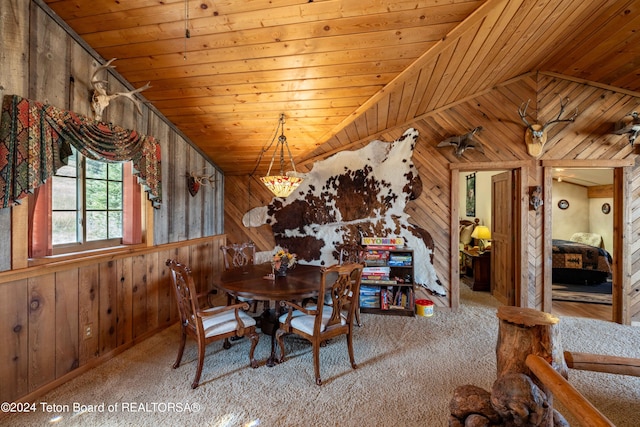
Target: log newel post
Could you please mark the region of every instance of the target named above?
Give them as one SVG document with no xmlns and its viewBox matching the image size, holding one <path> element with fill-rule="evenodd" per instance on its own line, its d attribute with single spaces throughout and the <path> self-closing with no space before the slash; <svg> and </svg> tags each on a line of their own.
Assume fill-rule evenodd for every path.
<svg viewBox="0 0 640 427">
<path fill-rule="evenodd" d="M 550 365 L 564 377 L 568 378 L 568 369 L 564 358 L 559 329 L 559 318 L 548 313 L 533 309 L 508 306 L 502 306 L 498 308 L 497 315 L 500 321 L 496 347 L 497 367 L 497 378 L 507 373 L 520 373 L 531 376 L 531 372 L 526 365 L 526 359 L 528 355 L 533 354 L 541 357 L 550 363 Z M 542 383 L 536 381 L 537 385 L 546 393 L 547 389 Z"/>
</svg>

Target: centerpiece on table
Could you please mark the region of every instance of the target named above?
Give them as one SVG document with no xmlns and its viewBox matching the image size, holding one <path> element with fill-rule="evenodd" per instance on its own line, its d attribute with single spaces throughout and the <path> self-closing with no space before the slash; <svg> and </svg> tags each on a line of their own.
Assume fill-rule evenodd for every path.
<svg viewBox="0 0 640 427">
<path fill-rule="evenodd" d="M 293 268 L 296 262 L 296 254 L 291 253 L 286 249 L 279 249 L 274 255 L 272 261 L 272 267 L 275 273 L 279 276 L 286 276 L 287 270 Z"/>
</svg>

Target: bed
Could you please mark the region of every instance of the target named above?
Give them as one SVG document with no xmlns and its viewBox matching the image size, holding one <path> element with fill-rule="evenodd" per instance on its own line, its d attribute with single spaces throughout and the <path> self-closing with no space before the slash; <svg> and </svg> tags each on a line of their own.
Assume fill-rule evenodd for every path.
<svg viewBox="0 0 640 427">
<path fill-rule="evenodd" d="M 475 226 L 479 225 L 480 219 L 475 217 L 474 221 L 460 219 L 459 223 L 459 227 L 460 241 L 459 239 L 460 246 L 460 250 L 464 249 L 465 246 L 473 246 L 474 240 L 471 236 L 475 227 Z"/>
<path fill-rule="evenodd" d="M 602 237 L 594 233 L 575 233 L 569 240 L 553 239 L 552 244 L 552 278 L 554 283 L 589 285 L 595 285 L 605 282 L 611 275 L 612 256 L 603 248 Z"/>
<path fill-rule="evenodd" d="M 475 218 L 474 221 L 467 220 L 461 219 L 459 222 L 459 254 L 460 274 L 463 274 L 464 270 L 462 251 L 463 250 L 470 246 L 474 246 L 475 242 L 471 235 L 474 229 L 480 222 L 479 218 Z"/>
</svg>

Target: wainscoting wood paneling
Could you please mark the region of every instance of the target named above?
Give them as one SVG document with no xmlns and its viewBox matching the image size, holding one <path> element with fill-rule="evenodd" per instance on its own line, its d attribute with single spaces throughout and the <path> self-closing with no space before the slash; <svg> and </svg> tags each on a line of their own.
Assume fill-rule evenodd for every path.
<svg viewBox="0 0 640 427">
<path fill-rule="evenodd" d="M 100 272 L 100 264 L 89 265 L 78 269 L 79 276 L 78 299 L 78 324 L 80 328 L 79 333 L 79 366 L 83 366 L 90 360 L 100 354 L 99 345 L 100 331 L 98 323 L 94 323 L 95 319 L 99 319 L 100 311 L 100 288 L 98 280 Z M 105 282 L 105 287 L 109 287 Z"/>
<path fill-rule="evenodd" d="M 78 268 L 55 273 L 55 332 L 51 335 L 55 337 L 56 360 L 55 369 L 55 377 L 58 378 L 79 367 L 79 276 Z"/>
<path fill-rule="evenodd" d="M 12 401 L 12 397 L 28 394 L 29 389 L 28 374 L 29 370 L 28 359 L 29 342 L 28 337 L 29 332 L 27 327 L 30 310 L 28 300 L 29 291 L 26 279 L 13 281 L 0 285 L 0 325 L 2 329 L 2 345 L 0 345 L 0 379 L 0 401 Z"/>
<path fill-rule="evenodd" d="M 14 355 L 26 358 L 28 367 L 28 378 L 29 390 L 34 390 L 54 380 L 56 372 L 55 366 L 56 358 L 55 289 L 55 274 L 48 274 L 27 279 L 28 295 L 28 315 L 28 322 L 26 326 L 28 333 L 28 352 L 23 355 Z"/>
<path fill-rule="evenodd" d="M 211 281 L 212 273 L 223 266 L 219 247 L 226 242 L 225 234 L 116 255 L 99 256 L 90 263 L 82 260 L 67 262 L 60 266 L 49 265 L 30 268 L 23 272 L 24 277 L 19 280 L 10 280 L 11 273 L 0 273 L 0 349 L 0 401 L 12 401 L 37 396 L 56 384 L 82 372 L 84 368 L 93 366 L 176 321 L 178 317 L 165 263 L 168 258 L 175 258 L 190 265 L 200 293 L 213 289 Z"/>
</svg>

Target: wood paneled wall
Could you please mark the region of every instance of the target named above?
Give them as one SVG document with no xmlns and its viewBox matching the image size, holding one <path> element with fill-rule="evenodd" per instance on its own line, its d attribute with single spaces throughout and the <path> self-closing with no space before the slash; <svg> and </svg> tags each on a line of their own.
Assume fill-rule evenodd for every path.
<svg viewBox="0 0 640 427">
<path fill-rule="evenodd" d="M 66 27 L 51 17 L 33 2 L 13 0 L 0 2 L 0 16 L 12 16 L 0 28 L 3 52 L 0 62 L 0 95 L 14 94 L 47 103 L 92 117 L 90 104 L 91 94 L 90 76 L 99 64 L 95 53 L 68 33 Z M 124 97 L 111 102 L 103 116 L 103 120 L 156 137 L 161 146 L 162 166 L 163 203 L 160 209 L 154 209 L 152 229 L 146 234 L 153 243 L 162 244 L 218 234 L 223 232 L 224 174 L 213 164 L 165 118 L 149 105 L 142 105 L 142 115 L 136 111 L 134 104 Z M 12 236 L 11 245 L 0 245 L 0 272 L 27 266 L 26 243 L 27 210 L 28 200 L 23 207 L 0 210 L 0 231 Z M 188 195 L 187 176 L 191 171 L 214 176 L 216 181 L 212 186 L 202 186 L 195 198 Z M 126 82 L 109 73 L 107 80 L 110 92 L 127 91 Z"/>
<path fill-rule="evenodd" d="M 189 264 L 201 286 L 208 286 L 211 272 L 222 266 L 219 247 L 227 238 L 222 234 L 224 175 L 171 124 L 152 107 L 144 104 L 140 115 L 129 100 L 122 98 L 112 102 L 102 119 L 156 137 L 162 149 L 163 205 L 146 216 L 146 247 L 109 255 L 80 257 L 62 262 L 39 260 L 37 267 L 30 267 L 27 255 L 29 198 L 22 205 L 0 210 L 0 235 L 6 237 L 0 247 L 0 343 L 0 401 L 13 401 L 37 396 L 120 352 L 177 320 L 167 269 L 164 264 L 167 258 L 174 257 Z M 34 2 L 21 0 L 0 1 L 0 36 L 3 52 L 0 62 L 0 96 L 13 94 L 33 99 L 90 116 L 90 77 L 98 63 L 93 51 L 69 35 L 65 26 L 47 14 Z M 187 191 L 187 176 L 191 171 L 216 176 L 214 186 L 203 186 L 194 198 Z M 110 92 L 128 90 L 127 84 L 114 75 L 108 75 Z"/>
<path fill-rule="evenodd" d="M 220 235 L 155 247 L 117 255 L 106 255 L 29 268 L 14 272 L 0 273 L 0 345 L 0 401 L 14 401 L 41 394 L 94 366 L 177 321 L 177 311 L 166 261 L 169 257 L 190 265 L 200 293 L 212 289 L 211 274 L 223 267 L 220 248 L 226 241 L 226 236 Z"/>
<path fill-rule="evenodd" d="M 550 201 L 550 186 L 545 184 L 545 162 L 559 162 L 566 166 L 585 167 L 635 164 L 637 155 L 624 136 L 612 135 L 613 123 L 639 107 L 640 99 L 614 89 L 568 79 L 556 75 L 531 73 L 396 128 L 377 134 L 377 139 L 393 141 L 408 127 L 415 127 L 420 133 L 413 159 L 420 174 L 424 189 L 422 195 L 407 206 L 412 222 L 430 232 L 435 242 L 434 266 L 449 295 L 443 298 L 433 297 L 438 306 L 456 308 L 458 299 L 457 238 L 451 230 L 457 230 L 458 216 L 457 207 L 458 195 L 457 172 L 464 171 L 517 169 L 525 173 L 521 178 L 522 230 L 520 252 L 522 262 L 516 271 L 522 286 L 518 301 L 519 305 L 549 310 L 550 288 L 544 281 L 546 254 L 551 224 L 545 220 L 545 205 L 538 211 L 528 210 L 528 187 L 542 185 Z M 628 258 L 619 281 L 624 300 L 620 322 L 640 321 L 640 277 L 637 273 L 640 257 L 637 243 L 640 226 L 639 183 L 637 167 L 624 167 L 631 172 L 630 191 L 622 206 L 630 211 L 624 226 L 634 231 L 627 233 L 621 230 L 624 250 L 619 252 Z M 531 100 L 529 105 L 530 123 L 539 120 L 543 123 L 556 117 L 559 110 L 559 96 L 567 96 L 571 99 L 566 111 L 578 109 L 579 115 L 574 123 L 559 123 L 549 128 L 549 138 L 543 155 L 538 160 L 527 154 L 524 139 L 524 126 L 516 112 L 522 103 Z M 247 177 L 228 177 L 234 188 L 225 197 L 226 211 L 234 210 L 234 219 L 226 219 L 225 231 L 233 241 L 253 239 L 262 250 L 270 249 L 269 228 L 248 230 L 237 220 L 247 209 L 247 199 L 237 197 L 247 192 Z M 461 158 L 456 158 L 451 147 L 437 148 L 437 144 L 446 137 L 465 133 L 477 126 L 484 127 L 475 137 L 484 146 L 484 154 L 468 149 Z M 296 163 L 301 170 L 309 170 L 313 162 L 342 150 L 359 148 L 371 140 L 343 146 L 335 139 L 316 150 L 313 157 Z M 261 198 L 252 199 L 251 207 L 268 203 L 269 194 L 259 193 Z M 261 185 L 256 181 L 252 194 Z"/>
</svg>

